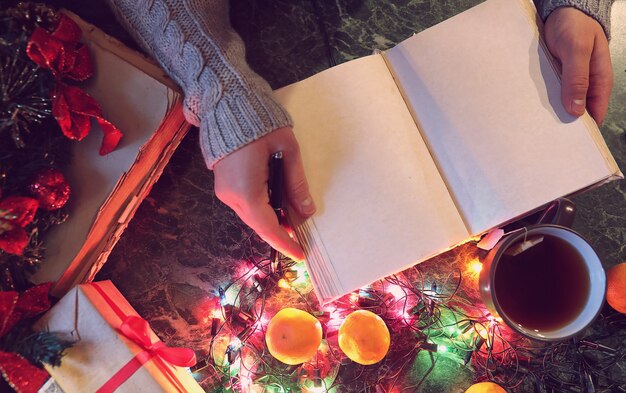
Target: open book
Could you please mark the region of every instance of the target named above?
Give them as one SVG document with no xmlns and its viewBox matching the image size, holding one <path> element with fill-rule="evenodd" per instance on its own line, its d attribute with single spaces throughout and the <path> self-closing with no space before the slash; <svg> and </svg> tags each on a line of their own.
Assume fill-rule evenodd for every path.
<svg viewBox="0 0 626 393">
<path fill-rule="evenodd" d="M 412 37 L 388 51 L 345 63 L 277 91 L 278 100 L 292 113 L 310 188 L 319 211 L 306 222 L 292 222 L 296 236 L 305 249 L 307 268 L 320 301 L 325 302 L 404 269 L 528 213 L 557 198 L 623 177 L 592 118 L 587 114 L 578 119 L 566 113 L 560 101 L 560 83 L 556 67 L 540 36 L 540 24 L 533 5 L 527 0 L 490 0 Z"/>
<path fill-rule="evenodd" d="M 190 126 L 185 120 L 182 110 L 182 96 L 173 82 L 167 78 L 161 69 L 142 55 L 131 50 L 112 38 L 68 12 L 69 16 L 77 22 L 83 31 L 83 40 L 89 47 L 96 71 L 94 76 L 80 86 L 99 102 L 105 118 L 118 126 L 124 135 L 116 150 L 104 157 L 98 154 L 102 133 L 94 121 L 89 135 L 83 140 L 74 144 L 71 163 L 65 172 L 72 189 L 69 204 L 69 219 L 52 230 L 46 237 L 46 260 L 34 277 L 34 281 L 57 281 L 53 289 L 54 294 L 60 296 L 77 284 L 91 280 L 102 266 L 141 202 L 145 198 Z"/>
</svg>

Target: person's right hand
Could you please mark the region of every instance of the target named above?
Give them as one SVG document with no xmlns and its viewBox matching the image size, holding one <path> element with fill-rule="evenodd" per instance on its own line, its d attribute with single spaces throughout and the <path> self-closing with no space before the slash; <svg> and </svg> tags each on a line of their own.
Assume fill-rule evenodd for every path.
<svg viewBox="0 0 626 393">
<path fill-rule="evenodd" d="M 601 26 L 595 19 L 572 7 L 561 7 L 553 11 L 548 17 L 545 24 L 545 36 L 547 45 L 551 53 L 562 63 L 562 101 L 565 108 L 571 115 L 582 116 L 586 107 L 597 123 L 601 125 L 607 112 L 613 81 L 613 75 L 608 41 Z"/>
<path fill-rule="evenodd" d="M 270 206 L 267 185 L 269 174 L 269 161 L 272 154 L 283 151 L 284 183 L 286 195 L 289 202 L 302 217 L 310 217 L 315 211 L 315 206 L 309 191 L 300 154 L 299 147 L 291 127 L 282 127 L 231 153 L 217 162 L 214 167 L 215 187 L 215 194 L 223 202 L 234 210 L 238 216 L 264 240 L 281 253 L 297 261 L 304 260 L 304 254 L 301 248 L 280 225 L 274 211 Z"/>
</svg>

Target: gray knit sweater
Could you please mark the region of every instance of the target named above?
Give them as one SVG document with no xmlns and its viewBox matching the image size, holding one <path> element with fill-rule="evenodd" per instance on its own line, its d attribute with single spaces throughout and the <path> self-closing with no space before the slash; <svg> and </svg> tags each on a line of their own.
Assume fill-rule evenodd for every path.
<svg viewBox="0 0 626 393">
<path fill-rule="evenodd" d="M 290 116 L 273 98 L 270 86 L 260 77 L 250 69 L 246 62 L 243 42 L 229 24 L 227 0 L 108 0 L 121 21 L 145 49 L 152 54 L 166 71 L 182 88 L 185 94 L 184 107 L 185 116 L 189 122 L 200 127 L 200 144 L 208 167 L 212 168 L 218 160 L 244 145 L 255 140 L 273 130 L 291 124 Z M 611 0 L 536 0 L 541 17 L 545 19 L 556 8 L 562 6 L 573 6 L 587 13 L 600 22 L 608 35 Z"/>
</svg>

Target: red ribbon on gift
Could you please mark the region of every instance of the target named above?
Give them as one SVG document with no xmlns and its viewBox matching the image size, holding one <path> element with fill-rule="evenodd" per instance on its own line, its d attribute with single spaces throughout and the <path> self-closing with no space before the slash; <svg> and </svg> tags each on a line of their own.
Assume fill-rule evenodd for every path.
<svg viewBox="0 0 626 393">
<path fill-rule="evenodd" d="M 90 118 L 95 118 L 105 134 L 100 150 L 100 155 L 106 155 L 115 149 L 123 135 L 119 129 L 102 117 L 102 112 L 98 103 L 90 96 L 82 90 L 62 82 L 65 78 L 76 81 L 83 81 L 94 75 L 93 66 L 88 48 L 79 42 L 81 31 L 77 24 L 65 15 L 61 14 L 58 24 L 54 31 L 50 32 L 40 27 L 35 29 L 27 45 L 26 53 L 31 60 L 41 67 L 50 70 L 57 80 L 56 85 L 52 93 L 52 113 L 65 136 L 71 139 L 82 140 L 90 131 Z"/>
<path fill-rule="evenodd" d="M 138 316 L 126 315 L 97 283 L 90 284 L 100 295 L 122 321 L 121 325 L 117 329 L 119 333 L 141 347 L 142 351 L 137 354 L 128 362 L 101 387 L 97 391 L 97 393 L 111 393 L 120 386 L 144 364 L 152 359 L 160 370 L 164 373 L 177 390 L 182 393 L 186 391 L 173 372 L 171 366 L 188 367 L 195 365 L 196 361 L 194 350 L 186 348 L 174 348 L 168 347 L 160 340 L 153 342 L 151 338 L 149 325 L 147 321 Z"/>
</svg>

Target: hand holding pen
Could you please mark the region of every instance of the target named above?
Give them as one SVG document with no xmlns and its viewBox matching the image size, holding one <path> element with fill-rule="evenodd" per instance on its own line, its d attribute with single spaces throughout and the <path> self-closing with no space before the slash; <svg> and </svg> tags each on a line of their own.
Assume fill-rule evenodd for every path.
<svg viewBox="0 0 626 393">
<path fill-rule="evenodd" d="M 217 162 L 214 167 L 215 183 L 215 194 L 223 202 L 233 209 L 242 220 L 259 234 L 261 238 L 283 254 L 297 261 L 305 258 L 302 249 L 279 224 L 276 214 L 269 204 L 268 187 L 269 172 L 268 159 L 274 153 L 281 151 L 283 165 L 284 203 L 289 203 L 297 213 L 306 218 L 315 213 L 315 206 L 309 193 L 297 142 L 290 127 L 283 127 L 268 134 L 232 153 Z"/>
</svg>

